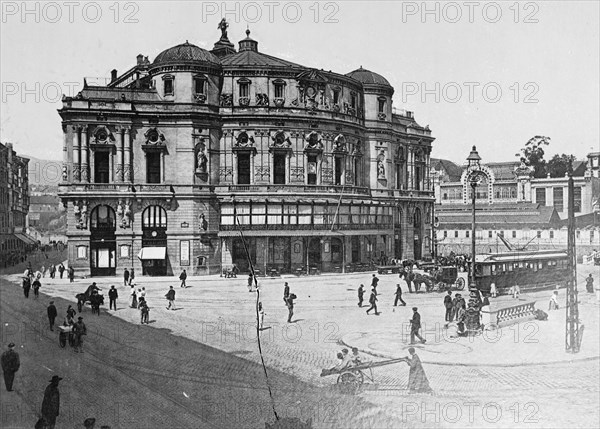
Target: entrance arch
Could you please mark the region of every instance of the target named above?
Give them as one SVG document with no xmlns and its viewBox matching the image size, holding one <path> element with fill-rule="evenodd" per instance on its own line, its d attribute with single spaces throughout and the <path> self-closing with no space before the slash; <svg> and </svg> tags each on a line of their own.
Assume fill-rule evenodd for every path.
<svg viewBox="0 0 600 429">
<path fill-rule="evenodd" d="M 239 269 L 241 273 L 250 272 L 250 265 L 248 260 L 248 256 L 245 249 L 243 240 L 239 237 L 235 237 L 232 241 L 231 255 L 233 264 Z M 253 237 L 246 237 L 246 243 L 252 264 L 256 269 L 256 239 Z"/>
<path fill-rule="evenodd" d="M 112 276 L 116 274 L 116 238 L 115 234 L 116 230 L 115 212 L 109 205 L 98 205 L 92 211 L 90 215 L 90 272 L 91 276 Z"/>
<path fill-rule="evenodd" d="M 321 271 L 322 256 L 321 255 L 321 242 L 319 238 L 310 238 L 308 246 L 308 265 L 309 269 L 314 267 Z"/>
<path fill-rule="evenodd" d="M 158 205 L 147 206 L 142 215 L 142 248 L 162 247 L 166 249 L 167 245 L 167 213 L 165 209 Z M 166 252 L 164 259 L 142 259 L 142 275 L 163 276 L 167 274 L 167 269 Z"/>
</svg>

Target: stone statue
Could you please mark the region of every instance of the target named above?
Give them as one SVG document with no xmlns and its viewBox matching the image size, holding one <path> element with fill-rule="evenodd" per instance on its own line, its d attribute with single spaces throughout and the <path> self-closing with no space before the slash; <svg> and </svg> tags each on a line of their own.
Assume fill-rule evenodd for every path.
<svg viewBox="0 0 600 429">
<path fill-rule="evenodd" d="M 81 209 L 78 201 L 74 201 L 73 204 L 73 210 L 75 218 L 76 224 L 76 226 L 79 230 L 81 227 Z"/>
<path fill-rule="evenodd" d="M 86 229 L 87 227 L 87 219 L 88 205 L 86 201 L 83 201 L 81 209 L 80 223 L 81 229 Z"/>
<path fill-rule="evenodd" d="M 132 215 L 131 210 L 131 205 L 130 201 L 126 201 L 123 213 L 122 224 L 124 228 L 126 228 L 130 226 L 131 218 Z"/>
<path fill-rule="evenodd" d="M 204 152 L 205 151 L 201 148 L 198 149 L 197 158 L 197 171 L 202 173 L 206 173 L 207 169 L 207 165 L 208 159 Z"/>
<path fill-rule="evenodd" d="M 227 29 L 229 25 L 224 17 L 222 19 L 219 23 L 217 28 L 221 30 L 221 39 L 223 40 L 228 40 Z"/>
<path fill-rule="evenodd" d="M 305 146 L 305 149 L 322 149 L 322 144 L 318 134 L 316 131 L 312 131 L 312 132 L 308 134 L 305 138 L 307 142 Z"/>
<path fill-rule="evenodd" d="M 346 149 L 345 141 L 346 142 L 345 138 L 343 134 L 340 134 L 334 138 L 334 146 L 333 150 L 339 152 L 344 152 Z"/>
<path fill-rule="evenodd" d="M 381 150 L 380 153 L 377 158 L 377 171 L 378 179 L 382 179 L 384 180 L 386 179 L 384 162 L 385 162 L 385 154 L 384 150 Z"/>
<path fill-rule="evenodd" d="M 202 214 L 200 214 L 200 225 L 202 229 L 202 230 L 206 231 L 208 228 L 208 222 L 205 218 L 205 216 L 202 212 Z"/>
</svg>

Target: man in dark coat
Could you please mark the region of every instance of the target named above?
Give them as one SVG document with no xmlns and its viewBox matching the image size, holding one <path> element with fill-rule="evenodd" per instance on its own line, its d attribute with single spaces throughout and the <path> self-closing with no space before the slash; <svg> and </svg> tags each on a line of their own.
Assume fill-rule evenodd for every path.
<svg viewBox="0 0 600 429">
<path fill-rule="evenodd" d="M 588 277 L 586 279 L 586 291 L 589 293 L 594 293 L 594 288 L 593 284 L 594 280 L 592 274 L 590 273 Z"/>
<path fill-rule="evenodd" d="M 53 327 L 57 316 L 57 310 L 54 304 L 54 301 L 50 301 L 49 305 L 47 308 L 47 313 L 49 321 L 50 329 L 52 331 L 53 331 Z"/>
<path fill-rule="evenodd" d="M 394 306 L 397 306 L 398 302 L 399 301 L 400 301 L 402 306 L 406 306 L 406 303 L 403 301 L 402 296 L 402 292 L 401 285 L 399 284 L 397 284 L 397 288 L 395 293 L 395 297 Z"/>
<path fill-rule="evenodd" d="M 175 291 L 173 288 L 173 286 L 170 286 L 170 288 L 166 295 L 164 296 L 166 297 L 168 301 L 168 305 L 167 309 L 171 309 L 175 310 L 175 303 L 174 305 L 175 297 Z"/>
<path fill-rule="evenodd" d="M 14 351 L 15 344 L 11 342 L 8 346 L 8 350 L 3 353 L 1 357 L 1 364 L 3 372 L 6 389 L 9 392 L 13 390 L 12 388 L 15 374 L 18 370 L 20 366 L 20 362 L 18 353 Z"/>
<path fill-rule="evenodd" d="M 124 283 L 125 287 L 126 286 L 129 284 L 129 280 L 130 274 L 126 267 L 123 273 Z"/>
<path fill-rule="evenodd" d="M 50 383 L 45 389 L 41 413 L 45 424 L 44 428 L 53 429 L 56 423 L 56 419 L 59 414 L 60 402 L 60 396 L 58 388 L 58 382 L 63 379 L 55 374 L 50 381 Z"/>
<path fill-rule="evenodd" d="M 74 280 L 75 272 L 73 267 L 70 264 L 68 270 L 68 276 L 71 284 L 72 282 L 73 284 Z"/>
<path fill-rule="evenodd" d="M 283 299 L 287 306 L 287 298 L 289 297 L 290 293 L 290 288 L 287 281 L 286 283 L 285 281 L 284 290 Z"/>
<path fill-rule="evenodd" d="M 73 332 L 75 336 L 75 342 L 74 351 L 83 353 L 83 348 L 82 350 L 83 342 L 83 335 L 87 335 L 87 329 L 82 317 L 78 317 L 78 321 L 73 326 Z"/>
<path fill-rule="evenodd" d="M 62 262 L 61 262 L 58 268 L 59 273 L 60 277 L 61 280 L 63 278 L 63 274 L 65 270 L 65 268 Z"/>
<path fill-rule="evenodd" d="M 358 306 L 361 307 L 362 307 L 364 292 L 364 286 L 365 285 L 361 284 L 358 289 Z"/>
<path fill-rule="evenodd" d="M 34 291 L 34 296 L 36 299 L 39 298 L 39 290 L 41 286 L 41 281 L 40 283 L 39 278 L 35 278 L 32 284 Z"/>
<path fill-rule="evenodd" d="M 370 305 L 371 304 L 370 308 L 365 312 L 368 314 L 369 314 L 371 310 L 375 310 L 375 314 L 378 315 L 379 315 L 377 308 L 376 301 L 377 303 L 377 295 L 376 290 L 373 286 L 369 300 Z"/>
<path fill-rule="evenodd" d="M 421 320 L 420 315 L 417 307 L 413 307 L 413 316 L 410 321 L 411 327 L 410 337 L 411 336 L 411 344 L 415 344 L 415 337 L 419 338 L 420 342 L 425 344 L 426 340 L 420 336 L 419 331 L 421 327 Z"/>
<path fill-rule="evenodd" d="M 453 307 L 452 292 L 449 290 L 444 298 L 444 305 L 446 310 L 445 317 L 445 321 L 448 322 L 452 322 L 453 320 Z"/>
<path fill-rule="evenodd" d="M 378 285 L 379 280 L 375 273 L 372 276 L 372 280 L 371 287 L 376 288 Z"/>
<path fill-rule="evenodd" d="M 31 288 L 31 282 L 30 277 L 24 277 L 23 280 L 23 287 L 24 295 L 27 299 L 29 297 L 29 293 Z"/>
<path fill-rule="evenodd" d="M 114 285 L 112 285 L 108 293 L 109 299 L 109 309 L 112 309 L 114 305 L 114 309 L 116 312 L 116 300 L 118 297 L 118 293 Z"/>
<path fill-rule="evenodd" d="M 181 282 L 180 288 L 181 287 L 185 288 L 187 287 L 186 284 L 187 274 L 185 268 L 180 275 L 179 278 Z"/>
<path fill-rule="evenodd" d="M 286 299 L 286 304 L 288 308 L 288 318 L 287 322 L 290 323 L 292 322 L 292 317 L 294 313 L 293 311 L 294 307 L 294 301 L 297 297 L 294 293 L 290 293 Z"/>
</svg>

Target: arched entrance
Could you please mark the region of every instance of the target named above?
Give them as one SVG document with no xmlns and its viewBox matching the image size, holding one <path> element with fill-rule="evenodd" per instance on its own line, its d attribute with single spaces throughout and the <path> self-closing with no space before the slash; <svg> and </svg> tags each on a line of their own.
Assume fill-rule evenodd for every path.
<svg viewBox="0 0 600 429">
<path fill-rule="evenodd" d="M 308 263 L 309 269 L 314 268 L 320 271 L 321 269 L 322 258 L 321 253 L 321 243 L 319 238 L 310 238 L 308 246 Z"/>
<path fill-rule="evenodd" d="M 167 274 L 166 248 L 167 246 L 167 214 L 165 209 L 157 205 L 149 206 L 142 212 L 142 244 L 143 250 L 142 257 L 142 275 L 163 276 Z M 147 248 L 157 248 L 162 250 L 152 249 L 154 251 L 143 251 Z"/>
<path fill-rule="evenodd" d="M 422 219 L 421 212 L 419 208 L 415 208 L 413 219 L 414 241 L 413 245 L 414 253 L 414 259 L 418 260 L 422 259 L 422 241 L 423 243 L 422 236 L 423 235 L 422 228 Z"/>
<path fill-rule="evenodd" d="M 337 238 L 331 238 L 331 261 L 334 271 L 338 272 L 342 272 L 343 268 L 343 243 L 341 239 Z"/>
<path fill-rule="evenodd" d="M 90 217 L 90 268 L 91 276 L 111 276 L 116 274 L 116 239 L 115 234 L 116 230 L 115 213 L 111 207 L 106 205 L 98 205 L 92 211 Z"/>
</svg>

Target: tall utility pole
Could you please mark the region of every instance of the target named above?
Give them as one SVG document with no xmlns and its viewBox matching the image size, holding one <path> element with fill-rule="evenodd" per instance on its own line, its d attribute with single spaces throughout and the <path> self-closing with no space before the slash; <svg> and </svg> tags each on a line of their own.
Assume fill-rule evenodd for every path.
<svg viewBox="0 0 600 429">
<path fill-rule="evenodd" d="M 566 322 L 565 345 L 567 352 L 578 353 L 580 346 L 579 330 L 578 295 L 576 277 L 576 260 L 575 237 L 574 200 L 574 185 L 572 163 L 572 158 L 570 156 L 568 172 L 568 268 L 568 273 L 566 303 Z"/>
</svg>

